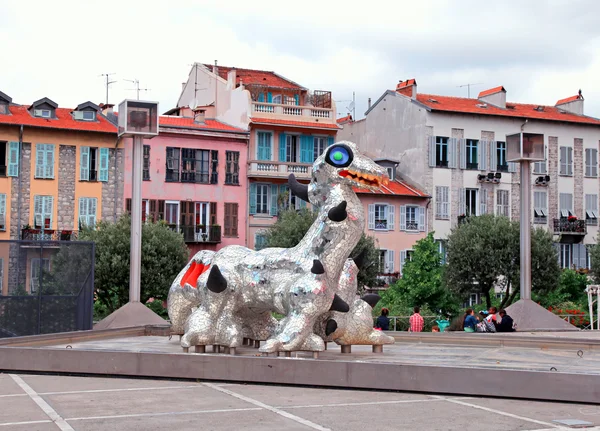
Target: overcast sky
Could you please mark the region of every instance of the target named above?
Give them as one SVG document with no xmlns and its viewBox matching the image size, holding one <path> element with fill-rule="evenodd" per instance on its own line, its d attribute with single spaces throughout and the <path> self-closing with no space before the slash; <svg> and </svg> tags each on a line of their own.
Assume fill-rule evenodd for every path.
<svg viewBox="0 0 600 431">
<path fill-rule="evenodd" d="M 337 103 L 339 116 L 343 116 L 355 90 L 357 119 L 363 116 L 369 96 L 375 101 L 387 89 L 393 89 L 399 80 L 417 78 L 419 92 L 467 97 L 467 89 L 458 86 L 471 83 L 471 98 L 484 89 L 504 84 L 508 101 L 552 105 L 559 99 L 573 95 L 581 88 L 585 99 L 585 114 L 600 118 L 600 2 L 593 0 L 505 0 L 494 2 L 464 0 L 444 1 L 373 1 L 362 2 L 321 0 L 285 1 L 188 1 L 124 0 L 80 1 L 0 1 L 0 90 L 12 97 L 15 103 L 28 104 L 46 95 L 63 107 L 73 107 L 84 101 L 104 102 L 105 94 L 102 73 L 117 73 L 111 76 L 110 103 L 116 103 L 125 98 L 135 98 L 134 85 L 124 80 L 138 78 L 141 87 L 151 89 L 140 98 L 159 101 L 162 112 L 174 106 L 193 62 L 213 63 L 217 59 L 220 65 L 272 70 L 313 90 L 331 90 Z"/>
</svg>

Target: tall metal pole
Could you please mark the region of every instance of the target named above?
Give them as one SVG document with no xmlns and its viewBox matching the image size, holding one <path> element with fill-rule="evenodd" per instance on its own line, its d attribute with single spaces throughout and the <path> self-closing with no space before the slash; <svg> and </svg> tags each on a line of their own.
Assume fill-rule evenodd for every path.
<svg viewBox="0 0 600 431">
<path fill-rule="evenodd" d="M 139 136 L 134 136 L 132 150 L 132 190 L 131 219 L 130 271 L 130 279 L 129 302 L 140 302 L 141 259 L 142 214 L 142 199 L 141 195 L 143 162 L 143 137 Z"/>
<path fill-rule="evenodd" d="M 521 175 L 520 182 L 520 295 L 521 299 L 531 299 L 531 220 L 530 216 L 531 210 L 531 185 L 530 162 L 525 160 L 520 160 L 520 171 Z"/>
</svg>

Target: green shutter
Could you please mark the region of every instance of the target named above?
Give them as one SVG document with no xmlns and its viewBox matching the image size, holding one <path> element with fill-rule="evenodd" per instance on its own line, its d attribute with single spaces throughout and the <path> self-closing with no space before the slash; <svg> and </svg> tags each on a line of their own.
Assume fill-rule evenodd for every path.
<svg viewBox="0 0 600 431">
<path fill-rule="evenodd" d="M 295 105 L 299 105 L 299 96 L 300 95 L 296 94 L 294 95 Z"/>
<path fill-rule="evenodd" d="M 301 198 L 297 197 L 297 202 L 299 202 L 299 208 L 302 209 L 306 208 L 307 207 L 307 203 L 303 200 Z"/>
<path fill-rule="evenodd" d="M 257 137 L 258 135 L 258 143 L 257 160 L 271 160 L 271 138 L 270 140 L 271 135 L 270 133 L 262 132 L 258 132 Z"/>
<path fill-rule="evenodd" d="M 44 199 L 43 207 L 44 215 L 44 222 L 47 217 L 50 220 L 48 229 L 52 229 L 53 227 L 53 196 L 45 196 Z"/>
<path fill-rule="evenodd" d="M 279 161 L 284 162 L 286 161 L 287 157 L 287 149 L 286 140 L 287 138 L 285 133 L 280 133 L 279 138 Z"/>
<path fill-rule="evenodd" d="M 328 147 L 334 144 L 334 138 L 332 137 L 328 137 L 327 140 L 327 147 Z"/>
<path fill-rule="evenodd" d="M 7 176 L 17 177 L 19 174 L 19 142 L 9 142 L 8 165 L 8 169 Z"/>
<path fill-rule="evenodd" d="M 99 181 L 104 182 L 108 182 L 109 160 L 109 148 L 100 148 L 99 171 Z"/>
<path fill-rule="evenodd" d="M 80 148 L 80 181 L 89 181 L 89 160 L 90 148 L 85 146 Z"/>
<path fill-rule="evenodd" d="M 256 214 L 257 205 L 256 204 L 256 187 L 257 189 L 256 183 L 251 183 L 249 189 L 250 190 L 249 197 L 250 202 L 249 203 L 249 213 L 252 214 Z"/>
<path fill-rule="evenodd" d="M 258 102 L 264 102 L 265 98 L 264 97 L 264 93 L 260 93 L 258 96 Z"/>
<path fill-rule="evenodd" d="M 0 230 L 6 230 L 6 194 L 0 194 Z"/>
<path fill-rule="evenodd" d="M 98 198 L 90 198 L 88 202 L 88 225 L 94 227 L 96 223 L 97 200 L 97 199 Z"/>
<path fill-rule="evenodd" d="M 54 151 L 55 147 L 54 144 L 46 144 L 46 163 L 45 178 L 54 178 Z"/>
<path fill-rule="evenodd" d="M 34 198 L 34 208 L 33 215 L 34 213 L 33 222 L 34 227 L 41 227 L 43 222 L 42 223 L 43 203 L 43 196 L 35 195 Z"/>
<path fill-rule="evenodd" d="M 79 198 L 79 222 L 80 228 L 83 227 L 87 226 L 87 199 L 85 198 Z"/>
<path fill-rule="evenodd" d="M 45 144 L 36 144 L 35 149 L 36 155 L 35 174 L 35 178 L 43 178 L 45 173 Z"/>
<path fill-rule="evenodd" d="M 313 163 L 314 147 L 314 140 L 312 136 L 301 135 L 300 140 L 300 163 Z"/>
<path fill-rule="evenodd" d="M 272 103 L 272 94 L 273 93 L 269 92 L 267 94 L 267 103 Z"/>
<path fill-rule="evenodd" d="M 277 207 L 278 189 L 278 185 L 271 185 L 271 202 L 270 215 L 274 216 L 277 215 Z"/>
</svg>

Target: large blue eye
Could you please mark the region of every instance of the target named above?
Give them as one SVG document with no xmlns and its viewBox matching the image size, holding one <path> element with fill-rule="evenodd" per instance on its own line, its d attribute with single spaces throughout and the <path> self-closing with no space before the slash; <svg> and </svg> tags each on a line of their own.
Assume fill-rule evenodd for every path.
<svg viewBox="0 0 600 431">
<path fill-rule="evenodd" d="M 353 154 L 351 149 L 347 146 L 342 144 L 338 144 L 333 146 L 329 148 L 326 157 L 326 162 L 335 167 L 346 167 L 350 165 L 353 158 Z"/>
</svg>

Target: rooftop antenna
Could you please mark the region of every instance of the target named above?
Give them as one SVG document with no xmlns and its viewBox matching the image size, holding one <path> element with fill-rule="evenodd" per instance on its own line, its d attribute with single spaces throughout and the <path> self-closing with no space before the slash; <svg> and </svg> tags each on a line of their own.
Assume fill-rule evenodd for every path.
<svg viewBox="0 0 600 431">
<path fill-rule="evenodd" d="M 140 91 L 150 91 L 150 89 L 148 88 L 140 88 L 139 81 L 138 79 L 130 80 L 126 79 L 124 80 L 130 82 L 134 83 L 134 84 L 136 88 L 132 89 L 128 89 L 129 91 L 134 90 L 136 91 L 137 95 L 137 100 L 141 99 L 139 97 Z"/>
<path fill-rule="evenodd" d="M 458 88 L 468 87 L 468 98 L 470 98 L 470 90 L 471 86 L 480 85 L 484 84 L 482 83 L 467 83 L 469 84 L 459 85 Z"/>
<path fill-rule="evenodd" d="M 118 81 L 115 80 L 111 81 L 109 80 L 109 76 L 116 74 L 114 73 L 106 73 L 99 75 L 105 77 L 106 97 L 106 102 L 105 102 L 108 106 L 109 102 L 109 85 Z"/>
</svg>

